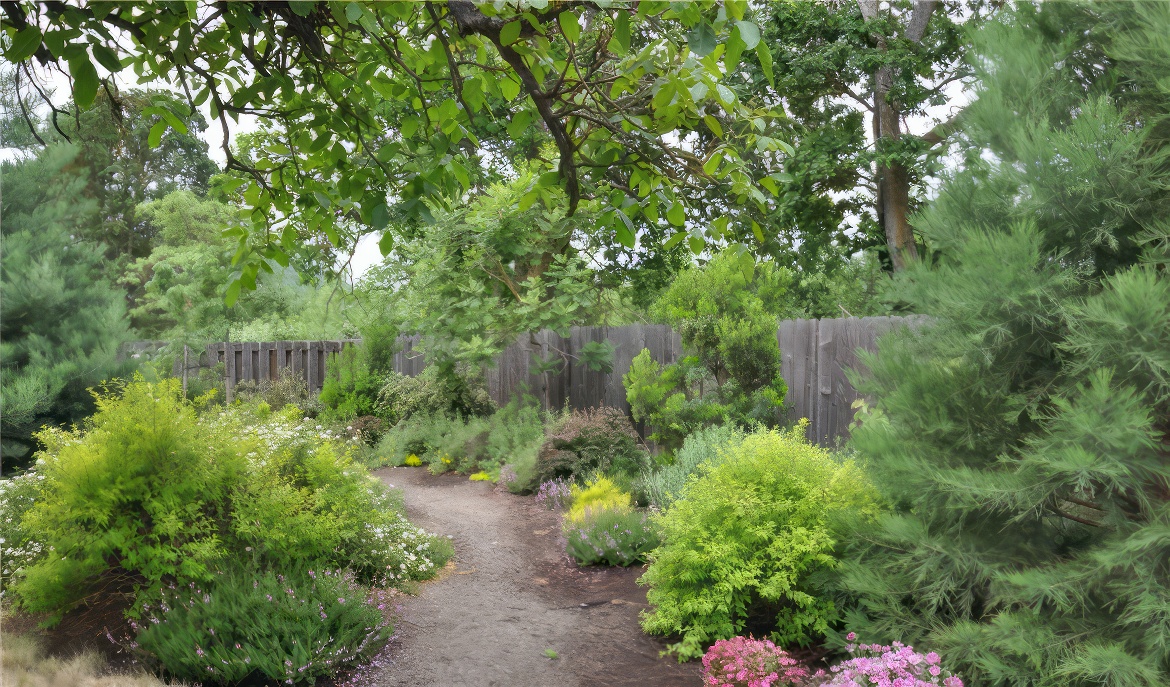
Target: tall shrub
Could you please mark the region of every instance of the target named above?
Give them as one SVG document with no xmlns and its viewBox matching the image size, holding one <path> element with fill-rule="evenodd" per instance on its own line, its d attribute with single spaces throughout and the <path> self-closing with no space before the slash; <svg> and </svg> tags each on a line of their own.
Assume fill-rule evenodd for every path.
<svg viewBox="0 0 1170 687">
<path fill-rule="evenodd" d="M 1165 270 L 1170 261 L 1170 89 L 1164 71 L 1170 60 L 1170 5 L 1163 3 L 1024 3 L 976 36 L 981 88 L 966 117 L 972 153 L 917 224 L 938 257 L 899 276 L 894 292 L 911 310 L 931 316 L 929 325 L 883 337 L 859 386 L 877 400 L 852 440 L 895 510 L 854 534 L 839 585 L 854 606 L 847 625 L 867 637 L 934 647 L 973 685 L 1147 687 L 1170 684 L 1170 283 Z"/>
</svg>

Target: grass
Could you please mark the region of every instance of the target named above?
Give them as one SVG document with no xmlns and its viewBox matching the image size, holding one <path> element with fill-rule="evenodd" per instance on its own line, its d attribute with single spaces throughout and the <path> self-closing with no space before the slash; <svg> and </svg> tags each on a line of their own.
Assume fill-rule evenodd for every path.
<svg viewBox="0 0 1170 687">
<path fill-rule="evenodd" d="M 5 634 L 0 637 L 0 682 L 6 687 L 166 687 L 166 683 L 151 675 L 141 672 L 134 674 L 116 674 L 111 672 L 102 657 L 93 652 L 86 652 L 68 659 L 48 657 L 37 640 L 27 636 Z"/>
</svg>

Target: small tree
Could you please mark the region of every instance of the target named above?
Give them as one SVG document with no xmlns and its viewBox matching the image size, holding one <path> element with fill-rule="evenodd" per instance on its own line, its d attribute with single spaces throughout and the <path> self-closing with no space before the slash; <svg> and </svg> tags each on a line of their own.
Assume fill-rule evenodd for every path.
<svg viewBox="0 0 1170 687">
<path fill-rule="evenodd" d="M 780 373 L 780 352 L 776 336 L 778 313 L 784 309 L 783 299 L 794 277 L 790 272 L 767 262 L 755 265 L 752 256 L 728 250 L 717 255 L 706 266 L 684 270 L 658 300 L 651 314 L 676 328 L 691 355 L 677 363 L 662 368 L 645 348 L 633 361 L 623 380 L 635 420 L 649 422 L 655 429 L 652 438 L 671 449 L 679 447 L 688 433 L 711 422 L 756 420 L 774 426 L 788 389 Z"/>
</svg>

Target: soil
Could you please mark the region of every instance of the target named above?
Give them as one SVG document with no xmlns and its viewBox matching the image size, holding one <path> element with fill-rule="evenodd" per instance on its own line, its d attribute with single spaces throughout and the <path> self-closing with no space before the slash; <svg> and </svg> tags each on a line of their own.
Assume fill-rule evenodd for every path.
<svg viewBox="0 0 1170 687">
<path fill-rule="evenodd" d="M 384 687 L 444 686 L 557 687 L 585 686 L 682 687 L 702 684 L 697 663 L 680 665 L 671 657 L 659 657 L 666 644 L 639 631 L 638 611 L 647 608 L 645 589 L 635 585 L 642 568 L 579 567 L 565 555 L 559 515 L 537 506 L 533 499 L 496 491 L 491 484 L 453 475 L 433 476 L 421 468 L 391 468 L 374 474 L 403 491 L 409 519 L 432 533 L 452 537 L 456 551 L 453 561 L 436 580 L 423 584 L 415 597 L 399 597 L 397 632 L 389 650 L 380 657 L 381 671 L 371 683 Z"/>
</svg>

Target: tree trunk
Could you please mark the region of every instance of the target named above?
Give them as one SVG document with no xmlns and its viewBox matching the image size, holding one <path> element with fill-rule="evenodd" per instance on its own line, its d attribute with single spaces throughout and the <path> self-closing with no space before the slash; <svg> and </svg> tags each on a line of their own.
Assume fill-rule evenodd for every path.
<svg viewBox="0 0 1170 687">
<path fill-rule="evenodd" d="M 895 271 L 900 271 L 918 257 L 912 228 L 909 222 L 910 177 L 907 168 L 900 162 L 878 163 L 876 209 L 878 220 L 884 231 L 891 262 Z M 880 149 L 883 138 L 894 141 L 901 137 L 900 112 L 896 103 L 890 101 L 888 95 L 893 80 L 889 67 L 883 67 L 875 73 L 874 117 L 875 145 Z"/>
</svg>

